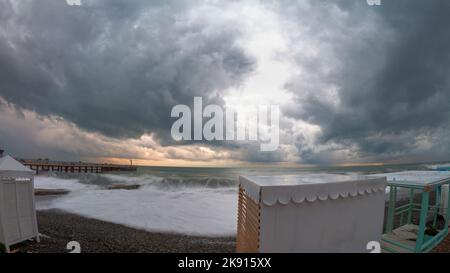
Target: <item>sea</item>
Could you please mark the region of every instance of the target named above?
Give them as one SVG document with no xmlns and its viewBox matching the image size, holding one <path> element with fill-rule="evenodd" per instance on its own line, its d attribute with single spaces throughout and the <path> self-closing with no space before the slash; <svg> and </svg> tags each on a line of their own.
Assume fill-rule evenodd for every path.
<svg viewBox="0 0 450 273">
<path fill-rule="evenodd" d="M 66 195 L 51 197 L 36 197 L 36 207 L 39 210 L 55 209 L 87 217 L 120 224 L 139 229 L 155 232 L 173 233 L 200 236 L 235 236 L 236 232 L 237 210 L 237 176 L 242 175 L 298 175 L 308 173 L 363 174 L 385 173 L 412 170 L 441 170 L 449 167 L 450 163 L 438 164 L 410 164 L 366 166 L 288 168 L 280 167 L 228 168 L 191 168 L 169 167 L 138 167 L 137 172 L 108 173 L 96 174 L 46 173 L 35 177 L 35 187 L 47 189 L 66 189 L 71 192 Z M 115 185 L 139 185 L 139 189 L 129 190 L 123 189 L 115 190 L 108 189 Z"/>
</svg>

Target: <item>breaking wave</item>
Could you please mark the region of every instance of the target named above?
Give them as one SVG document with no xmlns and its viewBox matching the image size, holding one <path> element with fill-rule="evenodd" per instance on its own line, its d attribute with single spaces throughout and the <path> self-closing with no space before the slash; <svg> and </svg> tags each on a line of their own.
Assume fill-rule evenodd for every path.
<svg viewBox="0 0 450 273">
<path fill-rule="evenodd" d="M 145 174 L 80 174 L 74 175 L 62 174 L 46 176 L 36 176 L 35 181 L 35 188 L 58 189 L 67 189 L 71 191 L 68 195 L 50 198 L 37 198 L 37 210 L 58 209 L 88 217 L 121 224 L 148 231 L 178 233 L 191 235 L 214 236 L 225 236 L 236 235 L 236 222 L 237 200 L 236 180 L 230 177 L 198 177 L 192 176 L 184 177 L 177 175 L 161 176 Z M 123 185 L 140 185 L 139 189 L 133 190 L 108 190 L 109 186 L 118 184 Z"/>
<path fill-rule="evenodd" d="M 433 170 L 450 171 L 450 163 L 444 163 L 440 164 L 432 164 L 424 165 L 429 169 Z"/>
</svg>

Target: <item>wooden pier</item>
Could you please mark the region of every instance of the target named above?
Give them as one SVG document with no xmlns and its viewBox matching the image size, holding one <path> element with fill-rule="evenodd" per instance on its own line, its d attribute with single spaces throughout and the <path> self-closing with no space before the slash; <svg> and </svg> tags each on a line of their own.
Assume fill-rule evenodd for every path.
<svg viewBox="0 0 450 273">
<path fill-rule="evenodd" d="M 121 165 L 105 164 L 101 164 L 78 162 L 56 162 L 45 160 L 24 160 L 24 159 L 19 161 L 33 170 L 38 174 L 41 172 L 55 172 L 78 173 L 94 173 L 117 172 L 125 172 L 136 171 L 138 167 L 132 166 Z"/>
</svg>

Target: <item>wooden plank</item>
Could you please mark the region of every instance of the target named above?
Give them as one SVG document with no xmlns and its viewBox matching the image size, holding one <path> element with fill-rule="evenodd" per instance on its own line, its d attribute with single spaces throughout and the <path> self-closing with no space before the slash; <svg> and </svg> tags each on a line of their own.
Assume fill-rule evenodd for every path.
<svg viewBox="0 0 450 273">
<path fill-rule="evenodd" d="M 238 209 L 238 217 L 237 252 L 240 253 L 257 253 L 259 250 L 260 222 L 260 208 L 259 204 L 255 203 L 252 199 L 248 197 L 242 187 L 239 188 Z"/>
</svg>

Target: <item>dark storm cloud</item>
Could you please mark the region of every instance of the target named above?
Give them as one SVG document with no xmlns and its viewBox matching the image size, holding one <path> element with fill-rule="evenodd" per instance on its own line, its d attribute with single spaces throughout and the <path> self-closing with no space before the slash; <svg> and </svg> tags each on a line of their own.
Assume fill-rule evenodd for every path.
<svg viewBox="0 0 450 273">
<path fill-rule="evenodd" d="M 407 154 L 420 146 L 420 140 L 424 138 L 433 139 L 433 146 L 441 146 L 442 151 L 449 150 L 448 142 L 433 138 L 438 129 L 449 137 L 450 103 L 450 34 L 448 30 L 450 24 L 450 1 L 398 0 L 396 1 L 384 1 L 381 7 L 369 7 L 363 1 L 352 4 L 337 3 L 344 15 L 337 23 L 335 17 L 326 17 L 311 30 L 337 60 L 328 57 L 327 52 L 322 52 L 320 58 L 309 60 L 300 54 L 298 58 L 298 63 L 312 72 L 307 78 L 297 79 L 290 84 L 290 90 L 296 94 L 298 103 L 302 106 L 301 110 L 290 108 L 285 109 L 289 115 L 320 125 L 323 131 L 319 144 L 334 142 L 350 147 L 356 143 L 359 156 L 374 156 L 380 158 L 387 154 L 396 155 Z M 324 96 L 320 89 L 331 86 L 337 87 L 336 97 Z M 314 9 L 329 11 L 332 5 L 331 1 L 322 1 Z M 327 36 L 333 28 L 335 36 Z M 312 161 L 314 156 L 306 154 Z"/>
<path fill-rule="evenodd" d="M 157 143 L 165 145 L 174 144 L 169 132 L 173 119 L 169 118 L 171 108 L 178 103 L 192 106 L 194 96 L 202 96 L 205 104 L 222 104 L 223 91 L 242 83 L 258 65 L 239 45 L 239 41 L 247 41 L 250 27 L 225 15 L 233 10 L 223 8 L 228 1 L 206 5 L 202 1 L 84 0 L 81 7 L 69 6 L 62 0 L 35 0 L 7 1 L 0 1 L 0 97 L 13 104 L 19 117 L 22 108 L 37 112 L 41 116 L 54 115 L 74 123 L 81 128 L 115 138 L 137 138 L 146 133 L 156 133 Z M 450 2 L 446 0 L 382 0 L 382 6 L 368 6 L 365 0 L 313 0 L 256 2 L 250 4 L 277 13 L 282 34 L 289 37 L 287 59 L 293 60 L 300 70 L 285 87 L 295 96 L 291 104 L 282 106 L 280 150 L 262 154 L 257 143 L 213 142 L 206 143 L 212 147 L 231 151 L 234 159 L 263 162 L 298 160 L 309 163 L 324 164 L 346 160 L 383 160 L 412 157 L 431 159 L 448 158 L 450 131 L 450 31 Z M 0 131 L 1 142 L 14 144 L 23 153 L 39 154 L 42 150 L 24 145 L 27 139 L 8 137 Z M 317 126 L 321 131 L 318 138 L 313 137 L 315 129 L 300 126 L 304 121 Z M 50 156 L 64 155 L 64 149 Z M 193 144 L 181 141 L 180 146 Z"/>
<path fill-rule="evenodd" d="M 225 19 L 208 16 L 195 16 L 194 1 L 84 1 L 81 7 L 65 5 L 65 1 L 47 0 L 43 1 L 0 1 L 0 96 L 17 106 L 32 110 L 42 115 L 57 115 L 75 123 L 80 127 L 114 137 L 136 137 L 149 132 L 161 132 L 162 136 L 171 125 L 170 110 L 176 104 L 193 104 L 193 96 L 203 96 L 206 102 L 222 103 L 216 92 L 238 84 L 253 67 L 253 61 L 234 43 L 240 35 L 238 27 Z M 218 10 L 203 10 L 207 15 Z"/>
</svg>

